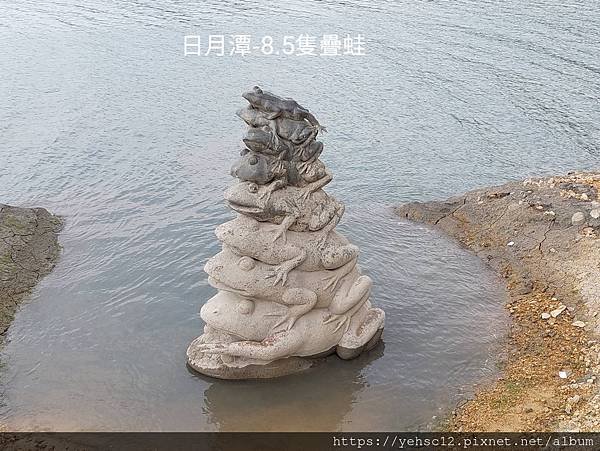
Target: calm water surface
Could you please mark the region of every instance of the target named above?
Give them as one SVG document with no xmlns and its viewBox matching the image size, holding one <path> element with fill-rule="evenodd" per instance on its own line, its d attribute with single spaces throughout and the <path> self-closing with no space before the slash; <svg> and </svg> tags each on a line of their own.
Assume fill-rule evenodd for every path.
<svg viewBox="0 0 600 451">
<path fill-rule="evenodd" d="M 473 388 L 473 384 L 493 374 L 496 346 L 504 330 L 503 285 L 474 257 L 427 228 L 398 221 L 388 207 L 405 202 L 442 197 L 515 178 L 599 166 L 600 8 L 597 2 L 369 1 L 290 1 L 276 7 L 270 2 L 93 1 L 0 1 L 0 202 L 45 207 L 66 218 L 61 261 L 18 314 L 2 353 L 0 422 L 17 429 L 78 430 L 387 430 L 425 428 Z M 361 266 L 375 281 L 373 300 L 388 312 L 384 344 L 351 363 L 333 359 L 309 372 L 272 381 L 230 383 L 202 378 L 186 370 L 185 347 L 201 332 L 200 305 L 214 294 L 201 268 L 219 248 L 212 229 L 233 216 L 222 203 L 222 192 L 231 181 L 227 171 L 239 148 L 244 125 L 233 113 L 244 103 L 239 94 L 256 83 L 299 100 L 328 127 L 323 158 L 336 176 L 327 190 L 347 203 L 347 213 L 339 229 L 362 248 Z M 183 36 L 246 33 L 258 38 L 270 34 L 279 43 L 285 35 L 364 34 L 367 55 L 334 57 L 266 56 L 183 56 Z"/>
</svg>

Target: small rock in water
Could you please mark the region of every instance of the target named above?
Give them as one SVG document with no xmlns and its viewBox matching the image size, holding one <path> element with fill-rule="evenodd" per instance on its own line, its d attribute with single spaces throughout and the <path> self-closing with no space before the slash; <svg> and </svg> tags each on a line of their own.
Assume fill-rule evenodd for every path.
<svg viewBox="0 0 600 451">
<path fill-rule="evenodd" d="M 552 316 L 548 313 L 545 312 L 541 314 L 541 318 L 544 319 L 548 319 Z"/>
<path fill-rule="evenodd" d="M 600 209 L 595 209 L 590 212 L 590 216 L 595 219 L 596 219 L 600 218 Z"/>
<path fill-rule="evenodd" d="M 566 308 L 566 306 L 564 305 L 562 305 L 556 309 L 551 311 L 550 314 L 553 318 L 555 318 L 561 314 Z"/>
<path fill-rule="evenodd" d="M 582 321 L 574 321 L 572 324 L 573 326 L 581 328 L 585 327 L 585 323 Z"/>
<path fill-rule="evenodd" d="M 584 224 L 586 219 L 585 214 L 581 212 L 575 212 L 577 213 L 573 214 L 571 222 L 573 223 L 571 224 L 576 226 Z"/>
<path fill-rule="evenodd" d="M 516 244 L 512 241 L 511 241 L 506 245 L 509 246 L 513 246 Z"/>
<path fill-rule="evenodd" d="M 566 379 L 568 376 L 568 372 L 566 370 L 563 370 L 559 371 L 559 377 L 562 379 Z"/>
<path fill-rule="evenodd" d="M 598 201 L 592 201 L 591 205 L 592 209 L 600 209 L 600 202 Z"/>
</svg>

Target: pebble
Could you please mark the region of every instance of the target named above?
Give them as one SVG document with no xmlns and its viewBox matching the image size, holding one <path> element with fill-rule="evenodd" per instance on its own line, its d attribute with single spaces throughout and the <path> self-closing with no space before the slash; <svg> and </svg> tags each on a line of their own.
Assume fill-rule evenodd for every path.
<svg viewBox="0 0 600 451">
<path fill-rule="evenodd" d="M 514 241 L 510 241 L 507 245 L 508 246 L 514 246 L 515 245 Z"/>
<path fill-rule="evenodd" d="M 600 209 L 595 209 L 590 212 L 590 216 L 595 219 L 596 219 L 600 218 Z"/>
<path fill-rule="evenodd" d="M 571 222 L 573 223 L 571 224 L 576 226 L 584 224 L 586 220 L 585 214 L 581 212 L 575 212 L 577 213 L 573 214 Z"/>
<path fill-rule="evenodd" d="M 600 202 L 598 201 L 592 201 L 591 205 L 592 209 L 600 209 Z"/>
<path fill-rule="evenodd" d="M 566 306 L 565 305 L 561 305 L 556 309 L 551 311 L 550 314 L 553 318 L 555 318 L 561 314 L 566 308 Z"/>
<path fill-rule="evenodd" d="M 569 376 L 568 375 L 567 371 L 563 370 L 562 370 L 560 371 L 559 372 L 559 376 L 561 379 L 565 379 Z"/>
<path fill-rule="evenodd" d="M 544 319 L 548 319 L 552 316 L 548 313 L 545 312 L 541 314 L 541 318 Z"/>
<path fill-rule="evenodd" d="M 574 321 L 572 324 L 573 326 L 581 328 L 585 327 L 585 323 L 582 321 Z"/>
</svg>

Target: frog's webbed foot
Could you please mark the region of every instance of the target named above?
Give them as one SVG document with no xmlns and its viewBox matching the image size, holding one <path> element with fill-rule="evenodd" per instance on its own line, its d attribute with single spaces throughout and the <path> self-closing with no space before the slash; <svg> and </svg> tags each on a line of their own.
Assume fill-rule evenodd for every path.
<svg viewBox="0 0 600 451">
<path fill-rule="evenodd" d="M 317 240 L 316 245 L 317 243 L 317 248 L 320 250 L 324 249 L 325 246 L 330 232 L 332 229 L 327 228 L 323 228 L 320 233 L 320 237 Z"/>
<path fill-rule="evenodd" d="M 341 328 L 345 326 L 350 323 L 350 318 L 348 315 L 340 314 L 330 314 L 329 318 L 325 319 L 323 322 L 324 326 L 326 324 L 334 323 L 335 324 L 335 328 L 333 332 L 336 332 Z"/>
<path fill-rule="evenodd" d="M 283 287 L 287 280 L 289 273 L 293 268 L 291 268 L 283 264 L 276 267 L 272 270 L 268 272 L 268 273 L 265 277 L 266 279 L 271 278 L 275 278 L 273 286 L 277 285 L 280 281 Z"/>
<path fill-rule="evenodd" d="M 268 203 L 274 191 L 274 190 L 268 188 L 264 190 L 258 195 L 258 199 L 262 202 L 262 206 L 265 207 Z"/>
<path fill-rule="evenodd" d="M 275 229 L 275 234 L 272 240 L 272 243 L 275 243 L 280 237 L 282 240 L 284 245 L 285 244 L 287 243 L 287 236 L 286 238 L 287 227 L 284 227 L 283 224 L 282 224 Z"/>
<path fill-rule="evenodd" d="M 301 193 L 299 197 L 300 199 L 303 203 L 307 202 L 310 197 L 313 193 L 313 190 L 309 187 L 304 187 L 306 188 L 302 188 Z"/>
<path fill-rule="evenodd" d="M 282 317 L 272 328 L 273 332 L 284 331 L 290 331 L 300 316 L 298 315 L 292 315 L 288 309 L 288 312 L 282 315 L 277 315 Z"/>
</svg>

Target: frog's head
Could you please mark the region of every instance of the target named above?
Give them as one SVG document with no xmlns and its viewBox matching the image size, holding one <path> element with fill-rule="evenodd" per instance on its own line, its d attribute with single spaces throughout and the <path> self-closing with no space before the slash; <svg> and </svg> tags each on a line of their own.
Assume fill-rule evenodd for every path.
<svg viewBox="0 0 600 451">
<path fill-rule="evenodd" d="M 241 158 L 232 166 L 231 171 L 232 176 L 244 181 L 254 182 L 261 185 L 271 182 L 275 178 L 274 169 L 275 159 L 271 157 L 244 149 L 241 154 Z"/>
<path fill-rule="evenodd" d="M 234 329 L 239 329 L 235 326 L 240 322 L 247 323 L 255 308 L 255 303 L 251 300 L 247 299 L 242 296 L 229 291 L 221 291 L 201 307 L 200 311 L 202 319 L 214 329 L 229 333 Z"/>
<path fill-rule="evenodd" d="M 242 119 L 245 122 L 250 125 L 254 125 L 256 117 L 258 110 L 252 107 L 253 106 L 247 106 L 249 107 L 238 109 L 240 110 L 236 111 L 236 115 Z"/>
<path fill-rule="evenodd" d="M 259 128 L 254 127 L 248 129 L 246 134 L 243 139 L 243 141 L 249 149 L 259 152 L 264 151 L 268 149 L 271 143 L 271 135 L 269 131 Z"/>
<path fill-rule="evenodd" d="M 260 187 L 254 182 L 244 181 L 235 184 L 226 190 L 224 194 L 225 199 L 229 206 L 235 211 L 242 214 L 251 216 L 263 214 L 265 210 L 260 200 L 260 190 L 266 188 Z"/>
<path fill-rule="evenodd" d="M 251 90 L 243 93 L 242 97 L 247 100 L 250 104 L 255 105 L 260 102 L 261 96 L 263 95 L 263 91 L 260 87 L 256 86 L 254 86 Z"/>
<path fill-rule="evenodd" d="M 246 256 L 240 256 L 225 248 L 224 250 L 210 259 L 205 265 L 204 270 L 209 276 L 208 280 L 211 286 L 221 290 L 234 292 L 242 296 L 253 297 L 257 278 L 254 270 L 257 263 L 253 258 Z"/>
</svg>

